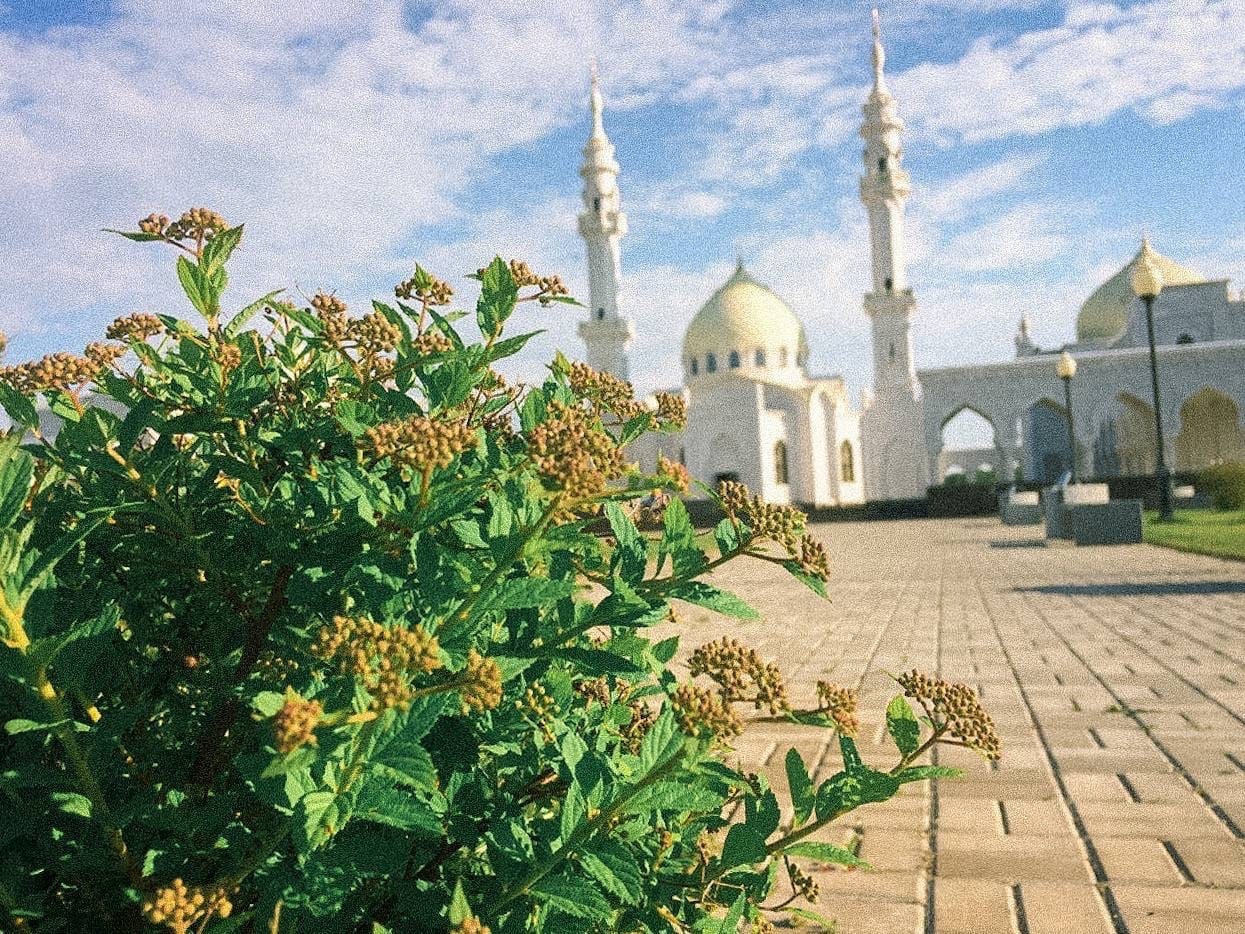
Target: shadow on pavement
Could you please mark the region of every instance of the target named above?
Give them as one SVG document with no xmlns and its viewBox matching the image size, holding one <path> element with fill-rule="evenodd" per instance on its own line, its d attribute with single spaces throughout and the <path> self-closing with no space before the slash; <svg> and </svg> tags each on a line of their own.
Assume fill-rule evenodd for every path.
<svg viewBox="0 0 1245 934">
<path fill-rule="evenodd" d="M 1042 539 L 1003 539 L 1001 540 L 991 540 L 989 544 L 991 548 L 1000 549 L 1029 548 L 1046 548 L 1046 541 Z"/>
<path fill-rule="evenodd" d="M 1177 581 L 1173 582 L 1152 582 L 1085 584 L 1055 584 L 1012 588 L 1017 592 L 1066 595 L 1071 596 L 1165 596 L 1190 595 L 1245 594 L 1245 581 Z"/>
</svg>

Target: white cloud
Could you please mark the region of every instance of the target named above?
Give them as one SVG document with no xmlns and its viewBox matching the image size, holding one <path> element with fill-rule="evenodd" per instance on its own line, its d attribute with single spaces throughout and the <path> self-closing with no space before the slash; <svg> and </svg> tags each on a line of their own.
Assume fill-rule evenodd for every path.
<svg viewBox="0 0 1245 934">
<path fill-rule="evenodd" d="M 1156 0 L 1124 9 L 1108 5 L 1074 6 L 1062 26 L 1025 33 L 1010 41 L 976 40 L 965 55 L 953 62 L 921 64 L 895 77 L 892 83 L 917 134 L 947 142 L 991 140 L 1014 135 L 1036 135 L 1055 128 L 1099 123 L 1123 109 L 1137 109 L 1158 122 L 1168 122 L 1197 108 L 1230 101 L 1245 89 L 1245 6 L 1238 0 Z"/>
</svg>

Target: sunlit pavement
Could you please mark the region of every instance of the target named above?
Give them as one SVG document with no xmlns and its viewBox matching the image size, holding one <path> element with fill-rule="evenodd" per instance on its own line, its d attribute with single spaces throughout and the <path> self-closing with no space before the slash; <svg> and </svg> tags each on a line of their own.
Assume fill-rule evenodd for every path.
<svg viewBox="0 0 1245 934">
<path fill-rule="evenodd" d="M 1242 932 L 1245 924 L 1245 565 L 1147 546 L 1045 547 L 1039 529 L 1006 528 L 992 519 L 827 524 L 815 527 L 833 557 L 832 603 L 824 603 L 770 564 L 740 561 L 714 578 L 754 602 L 764 621 L 740 625 L 691 607 L 681 609 L 684 652 L 723 633 L 735 635 L 784 667 L 794 705 L 812 706 L 818 678 L 861 688 L 861 749 L 875 764 L 889 767 L 896 754 L 885 737 L 882 710 L 897 690 L 885 673 L 920 668 L 978 688 L 1004 739 L 1004 758 L 996 769 L 966 750 L 943 748 L 937 761 L 966 768 L 965 778 L 913 785 L 898 799 L 857 812 L 824 838 L 842 843 L 856 833 L 873 872 L 819 871 L 820 900 L 814 909 L 837 920 L 846 934 L 894 932 Z M 823 779 L 838 769 L 837 745 L 825 730 L 754 723 L 735 746 L 745 766 L 764 771 L 785 794 L 783 755 L 794 744 Z"/>
</svg>

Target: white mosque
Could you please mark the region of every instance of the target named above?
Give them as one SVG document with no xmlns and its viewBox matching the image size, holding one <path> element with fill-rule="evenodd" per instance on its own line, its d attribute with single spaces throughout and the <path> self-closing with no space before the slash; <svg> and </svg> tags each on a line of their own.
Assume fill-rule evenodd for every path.
<svg viewBox="0 0 1245 934">
<path fill-rule="evenodd" d="M 1050 482 L 1076 459 L 1082 477 L 1150 473 L 1155 469 L 1154 424 L 1145 312 L 1129 287 L 1129 272 L 1143 254 L 1159 267 L 1165 286 L 1153 307 L 1162 414 L 1169 446 L 1166 462 L 1190 471 L 1224 460 L 1245 460 L 1245 434 L 1239 417 L 1245 404 L 1245 295 L 1231 296 L 1227 279 L 1207 279 L 1143 245 L 1140 252 L 1087 299 L 1078 314 L 1076 341 L 1067 346 L 1079 365 L 1071 387 L 1076 440 L 1070 444 L 1062 388 L 1055 365 L 1059 351 L 1035 347 L 1022 313 L 1013 359 L 993 364 L 919 370 L 915 365 L 910 324 L 918 305 L 906 271 L 904 217 L 912 182 L 903 167 L 903 122 L 884 78 L 884 52 L 874 11 L 873 87 L 863 107 L 864 170 L 859 191 L 869 218 L 873 289 L 864 296 L 864 311 L 872 323 L 873 384 L 856 407 L 842 378 L 807 373 L 808 339 L 800 320 L 778 296 L 748 274 L 742 263 L 690 320 L 682 344 L 683 386 L 690 416 L 684 433 L 642 438 L 628 455 L 651 470 L 659 452 L 681 461 L 703 483 L 738 478 L 770 501 L 829 507 L 875 500 L 919 498 L 951 472 L 989 465 L 1001 479 L 1020 473 L 1030 482 Z M 604 128 L 602 96 L 594 73 L 591 97 L 592 127 L 580 171 L 584 184 L 579 230 L 587 246 L 591 314 L 579 327 L 589 365 L 627 379 L 632 325 L 620 306 L 621 239 L 628 229 L 618 186 L 620 168 Z M 943 428 L 966 409 L 986 420 L 995 434 L 992 447 L 965 451 L 944 450 Z"/>
</svg>

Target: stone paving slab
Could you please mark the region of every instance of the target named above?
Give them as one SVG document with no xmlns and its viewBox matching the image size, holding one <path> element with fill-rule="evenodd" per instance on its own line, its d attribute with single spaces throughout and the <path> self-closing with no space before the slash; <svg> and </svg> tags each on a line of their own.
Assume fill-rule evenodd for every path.
<svg viewBox="0 0 1245 934">
<path fill-rule="evenodd" d="M 833 557 L 832 603 L 824 603 L 769 565 L 736 563 L 714 581 L 745 596 L 762 612 L 762 621 L 738 625 L 689 606 L 680 615 L 684 652 L 728 632 L 783 666 L 795 704 L 812 706 L 818 678 L 860 688 L 862 696 L 861 752 L 884 764 L 894 757 L 883 734 L 882 709 L 897 690 L 886 674 L 916 667 L 974 685 L 999 725 L 1005 755 L 997 769 L 961 749 L 940 749 L 938 762 L 966 768 L 965 778 L 913 786 L 895 801 L 860 810 L 821 837 L 841 844 L 855 838 L 874 872 L 819 871 L 820 912 L 837 919 L 842 934 L 1046 934 L 1245 932 L 1245 565 L 1147 546 L 1047 547 L 1036 529 L 975 519 L 829 524 L 814 527 Z M 822 779 L 839 769 L 837 750 L 823 730 L 754 723 L 735 746 L 740 760 L 785 791 L 782 756 L 794 744 Z"/>
</svg>

